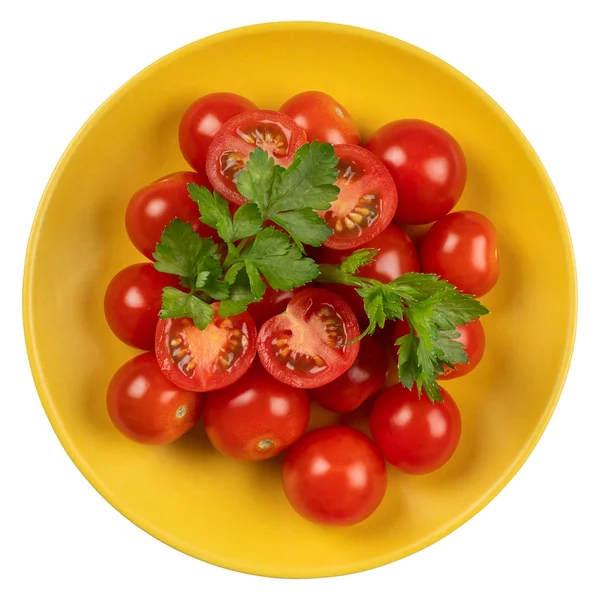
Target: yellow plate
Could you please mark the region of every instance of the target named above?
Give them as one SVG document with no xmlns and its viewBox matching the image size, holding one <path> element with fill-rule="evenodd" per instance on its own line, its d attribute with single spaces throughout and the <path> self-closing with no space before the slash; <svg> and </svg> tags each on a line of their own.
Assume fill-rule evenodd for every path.
<svg viewBox="0 0 600 600">
<path fill-rule="evenodd" d="M 90 118 L 63 155 L 44 193 L 31 235 L 24 280 L 24 321 L 31 366 L 44 409 L 68 454 L 94 487 L 119 511 L 144 530 L 181 551 L 214 564 L 249 573 L 287 577 L 327 576 L 359 571 L 394 561 L 429 545 L 459 526 L 487 504 L 506 484 L 530 454 L 553 412 L 566 375 L 573 346 L 576 316 L 576 280 L 571 242 L 559 201 L 537 156 L 513 122 L 482 90 L 450 66 L 416 47 L 371 31 L 323 23 L 276 23 L 237 29 L 195 42 L 161 59 L 125 84 Z M 389 120 L 407 117 L 425 118 L 451 131 L 464 149 L 468 164 L 468 183 L 458 208 L 480 210 L 494 222 L 500 233 L 501 280 L 484 301 L 493 312 L 484 321 L 488 341 L 485 358 L 472 375 L 446 384 L 461 408 L 464 432 L 457 453 L 446 467 L 429 476 L 406 476 L 391 471 L 388 494 L 379 510 L 363 524 L 345 529 L 318 527 L 299 518 L 286 503 L 280 484 L 280 463 L 240 465 L 212 451 L 200 428 L 169 447 L 153 448 L 130 443 L 113 429 L 105 409 L 105 390 L 112 373 L 134 353 L 113 337 L 103 318 L 103 294 L 108 281 L 121 267 L 144 260 L 128 242 L 123 216 L 130 194 L 149 181 L 187 166 L 178 151 L 177 130 L 182 111 L 197 97 L 216 90 L 241 93 L 263 108 L 276 108 L 291 95 L 309 89 L 325 91 L 340 101 L 356 119 L 365 138 Z"/>
</svg>

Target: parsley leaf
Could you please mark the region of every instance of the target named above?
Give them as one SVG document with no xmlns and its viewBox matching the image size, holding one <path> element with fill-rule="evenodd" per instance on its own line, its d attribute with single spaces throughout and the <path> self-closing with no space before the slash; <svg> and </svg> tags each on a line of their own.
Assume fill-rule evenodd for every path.
<svg viewBox="0 0 600 600">
<path fill-rule="evenodd" d="M 244 261 L 252 289 L 259 291 L 260 285 L 257 280 L 260 273 L 264 276 L 271 287 L 276 290 L 289 290 L 303 285 L 313 280 L 319 273 L 319 269 L 312 259 L 303 256 L 302 251 L 295 245 L 287 234 L 272 227 L 268 227 L 260 230 L 252 242 L 242 253 L 240 257 Z"/>
<path fill-rule="evenodd" d="M 261 148 L 257 148 L 250 155 L 245 169 L 239 171 L 237 183 L 237 188 L 240 194 L 258 206 L 262 215 L 265 214 L 270 201 L 271 191 L 275 180 L 276 172 L 282 168 L 276 166 L 274 160 L 266 151 Z"/>
<path fill-rule="evenodd" d="M 212 322 L 214 311 L 211 305 L 206 303 L 191 292 L 187 293 L 172 287 L 166 287 L 163 289 L 162 302 L 162 308 L 159 314 L 160 319 L 188 317 L 192 318 L 195 325 L 200 329 L 204 329 Z"/>
<path fill-rule="evenodd" d="M 205 187 L 201 187 L 193 183 L 188 185 L 188 191 L 190 196 L 198 205 L 200 212 L 200 220 L 207 225 L 217 230 L 221 239 L 229 246 L 233 243 L 234 239 L 233 223 L 228 203 L 216 190 L 213 194 Z"/>
<path fill-rule="evenodd" d="M 304 243 L 315 247 L 319 245 L 330 237 L 332 230 L 323 219 L 315 211 L 310 208 L 305 208 L 297 210 L 279 213 L 271 217 L 271 220 L 287 231 L 297 244 Z"/>
<path fill-rule="evenodd" d="M 263 219 L 258 206 L 252 203 L 246 203 L 238 208 L 233 218 L 233 239 L 234 241 L 253 236 L 260 230 L 263 223 Z"/>
<path fill-rule="evenodd" d="M 347 274 L 355 274 L 359 268 L 374 261 L 379 249 L 371 248 L 365 248 L 356 251 L 352 254 L 341 261 L 341 272 Z"/>
</svg>

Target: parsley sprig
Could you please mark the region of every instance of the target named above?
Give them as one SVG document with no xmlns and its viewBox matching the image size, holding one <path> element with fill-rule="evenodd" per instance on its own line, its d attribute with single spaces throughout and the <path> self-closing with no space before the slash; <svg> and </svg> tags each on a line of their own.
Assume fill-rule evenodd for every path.
<svg viewBox="0 0 600 600">
<path fill-rule="evenodd" d="M 378 249 L 361 249 L 344 259 L 340 265 L 322 264 L 317 282 L 335 283 L 352 286 L 363 299 L 365 311 L 370 323 L 360 337 L 372 334 L 377 327 L 382 328 L 387 321 L 405 320 L 410 331 L 395 342 L 398 347 L 398 375 L 401 383 L 410 390 L 416 384 L 419 395 L 423 389 L 431 400 L 442 401 L 440 388 L 436 380 L 444 371 L 446 366 L 452 368 L 455 363 L 463 363 L 467 361 L 464 345 L 455 339 L 459 337 L 456 328 L 490 312 L 480 302 L 470 295 L 462 293 L 449 283 L 433 274 L 406 273 L 389 283 L 382 283 L 374 279 L 362 277 L 356 274 L 360 267 L 374 260 Z"/>
<path fill-rule="evenodd" d="M 238 190 L 249 200 L 232 216 L 227 202 L 216 191 L 212 193 L 206 188 L 191 183 L 188 188 L 191 197 L 198 205 L 202 222 L 216 230 L 226 249 L 221 249 L 210 239 L 200 237 L 189 224 L 176 219 L 166 227 L 153 255 L 156 270 L 180 276 L 181 284 L 190 292 L 165 288 L 161 318 L 189 316 L 201 330 L 210 323 L 214 313 L 209 301 L 220 300 L 219 314 L 224 317 L 244 312 L 250 303 L 261 300 L 268 285 L 275 290 L 290 290 L 312 281 L 319 273 L 317 264 L 304 254 L 303 244 L 318 246 L 330 236 L 332 230 L 314 210 L 326 210 L 337 197 L 339 189 L 333 184 L 337 178 L 337 159 L 332 145 L 313 142 L 298 150 L 291 165 L 286 169 L 277 165 L 267 152 L 259 148 L 252 152 L 244 170 L 239 173 Z M 278 224 L 278 230 L 268 222 Z"/>
</svg>

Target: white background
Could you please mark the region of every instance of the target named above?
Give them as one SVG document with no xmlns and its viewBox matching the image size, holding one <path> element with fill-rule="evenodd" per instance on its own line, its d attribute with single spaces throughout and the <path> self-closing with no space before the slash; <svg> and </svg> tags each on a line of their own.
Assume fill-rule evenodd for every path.
<svg viewBox="0 0 600 600">
<path fill-rule="evenodd" d="M 245 1 L 68 2 L 60 0 L 33 2 L 4 2 L 0 11 L 0 200 L 2 208 L 2 319 L 0 417 L 0 597 L 4 599 L 191 598 L 358 598 L 376 594 L 390 598 L 573 598 L 579 600 L 600 598 L 597 570 L 600 502 L 599 484 L 600 412 L 597 303 L 600 142 L 598 75 L 600 47 L 591 0 L 498 2 L 370 0 L 353 4 L 349 0 Z M 504 491 L 482 512 L 443 541 L 400 562 L 362 574 L 326 580 L 286 581 L 247 576 L 213 567 L 183 555 L 146 535 L 109 506 L 91 487 L 64 453 L 42 410 L 29 373 L 22 334 L 20 291 L 26 240 L 39 197 L 61 152 L 92 111 L 121 84 L 154 60 L 188 42 L 232 27 L 274 20 L 322 20 L 358 25 L 391 34 L 435 53 L 468 75 L 502 105 L 529 138 L 548 170 L 562 200 L 573 237 L 578 265 L 580 305 L 577 347 L 567 384 L 553 419 L 530 459 Z"/>
</svg>

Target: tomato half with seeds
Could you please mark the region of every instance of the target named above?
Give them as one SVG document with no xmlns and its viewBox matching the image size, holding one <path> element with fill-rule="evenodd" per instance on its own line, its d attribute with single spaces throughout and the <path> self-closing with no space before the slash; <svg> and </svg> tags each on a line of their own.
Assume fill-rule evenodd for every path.
<svg viewBox="0 0 600 600">
<path fill-rule="evenodd" d="M 341 189 L 337 199 L 333 202 L 328 210 L 318 212 L 332 229 L 333 233 L 324 244 L 327 248 L 344 249 L 354 248 L 367 243 L 378 235 L 390 224 L 397 207 L 397 194 L 393 179 L 381 161 L 373 154 L 360 146 L 341 144 L 335 146 L 335 153 L 339 160 L 338 165 L 339 176 L 335 183 Z"/>
<path fill-rule="evenodd" d="M 190 430 L 199 419 L 201 412 L 201 395 L 190 391 L 184 390 L 176 386 L 163 375 L 153 353 L 144 353 L 126 362 L 113 376 L 107 389 L 107 408 L 111 421 L 122 434 L 134 441 L 147 444 L 165 444 L 174 441 Z"/>
<path fill-rule="evenodd" d="M 307 142 L 306 133 L 288 116 L 276 111 L 257 110 L 242 113 L 232 118 L 224 124 L 209 146 L 206 164 L 206 172 L 211 183 L 221 195 L 234 204 L 241 205 L 247 201 L 237 190 L 236 185 L 239 171 L 244 169 L 251 152 L 258 147 L 268 152 L 276 164 L 286 167 L 292 162 L 296 151 Z"/>
<path fill-rule="evenodd" d="M 134 246 L 150 260 L 165 228 L 173 219 L 177 218 L 190 224 L 194 230 L 202 237 L 215 237 L 215 230 L 201 222 L 198 206 L 190 197 L 187 186 L 191 183 L 211 188 L 210 184 L 205 175 L 191 172 L 178 172 L 167 175 L 140 189 L 131 197 L 126 212 L 125 222 L 127 233 Z"/>
<path fill-rule="evenodd" d="M 204 392 L 222 388 L 238 380 L 249 368 L 256 354 L 256 329 L 253 319 L 247 312 L 225 318 L 218 316 L 219 302 L 211 304 L 215 312 L 212 323 L 202 330 L 195 326 L 192 320 L 188 318 L 165 319 L 159 321 L 156 331 L 156 354 L 160 368 L 168 379 L 181 388 L 193 391 Z"/>
<path fill-rule="evenodd" d="M 265 460 L 279 454 L 299 439 L 307 429 L 310 415 L 310 402 L 306 391 L 288 386 L 269 375 L 264 369 L 258 360 L 239 380 L 225 388 L 208 393 L 205 397 L 203 419 L 207 435 L 212 443 L 219 452 L 236 460 L 251 461 Z"/>
<path fill-rule="evenodd" d="M 182 154 L 190 166 L 201 174 L 205 172 L 207 152 L 210 144 L 225 122 L 236 115 L 246 111 L 257 110 L 256 105 L 246 98 L 237 94 L 224 92 L 218 92 L 203 96 L 191 104 L 185 112 L 179 125 L 179 143 Z"/>
<path fill-rule="evenodd" d="M 360 341 L 361 346 L 356 360 L 346 372 L 327 384 L 311 390 L 310 396 L 322 406 L 331 411 L 342 413 L 352 411 L 359 407 L 367 398 L 382 388 L 385 383 L 388 369 L 388 360 L 383 350 L 372 337 L 367 336 Z"/>
<path fill-rule="evenodd" d="M 258 339 L 258 353 L 263 366 L 273 377 L 293 387 L 304 388 L 314 388 L 328 383 L 349 369 L 356 359 L 361 342 L 346 344 L 358 336 L 360 332 L 357 320 L 349 305 L 343 299 L 329 291 L 320 289 L 308 289 L 297 294 L 289 303 L 285 312 L 270 319 L 261 328 Z"/>
<path fill-rule="evenodd" d="M 289 290 L 275 290 L 268 285 L 264 295 L 260 301 L 249 305 L 248 311 L 253 318 L 257 327 L 261 327 L 267 320 L 283 312 L 293 297 L 298 293 L 305 289 L 309 289 L 312 285 L 308 284 L 307 285 Z"/>
<path fill-rule="evenodd" d="M 309 142 L 316 140 L 322 143 L 327 142 L 333 144 L 360 144 L 360 134 L 356 125 L 345 108 L 331 96 L 319 91 L 307 91 L 293 96 L 281 106 L 280 111 L 290 116 L 300 127 L 306 131 Z"/>
</svg>

